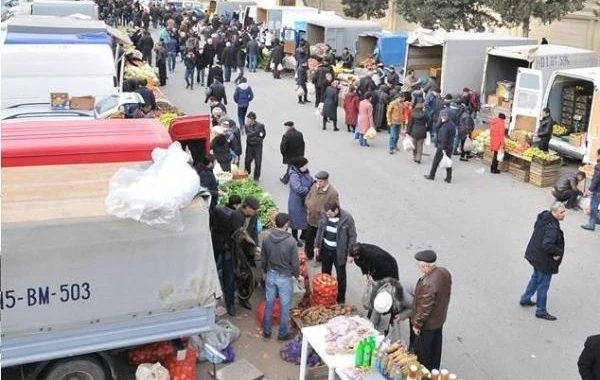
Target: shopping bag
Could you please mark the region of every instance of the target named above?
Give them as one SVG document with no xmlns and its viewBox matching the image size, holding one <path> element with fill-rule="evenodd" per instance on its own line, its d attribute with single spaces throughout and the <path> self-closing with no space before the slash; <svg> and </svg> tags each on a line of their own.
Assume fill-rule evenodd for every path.
<svg viewBox="0 0 600 380">
<path fill-rule="evenodd" d="M 363 292 L 362 298 L 361 300 L 363 308 L 367 310 L 371 310 L 372 309 L 372 305 L 371 301 L 373 290 L 374 292 L 375 285 L 374 281 L 370 280 L 367 283 Z"/>
<path fill-rule="evenodd" d="M 269 67 L 272 71 L 275 67 L 275 66 L 274 62 L 271 62 L 269 66 Z"/>
<path fill-rule="evenodd" d="M 504 150 L 499 150 L 501 151 L 498 151 L 497 155 L 497 159 L 499 162 L 503 162 L 505 157 L 504 158 L 505 154 Z"/>
<path fill-rule="evenodd" d="M 280 71 L 284 70 L 283 69 L 283 68 L 282 64 L 278 64 L 277 66 L 277 70 Z"/>
<path fill-rule="evenodd" d="M 404 151 L 413 151 L 415 148 L 414 144 L 411 137 L 405 137 L 403 140 L 402 144 Z"/>
<path fill-rule="evenodd" d="M 292 299 L 291 308 L 293 309 L 297 307 L 300 303 L 305 295 L 306 291 L 303 281 L 297 280 L 299 279 L 295 278 L 293 280 L 293 288 Z"/>
<path fill-rule="evenodd" d="M 430 132 L 426 132 L 426 137 L 425 142 L 424 142 L 426 146 L 430 146 L 431 144 L 431 136 Z"/>
<path fill-rule="evenodd" d="M 324 103 L 322 102 L 320 103 L 319 103 L 317 108 L 315 112 L 315 115 L 320 116 L 322 115 L 322 111 L 324 106 Z"/>
<path fill-rule="evenodd" d="M 440 168 L 451 168 L 452 166 L 452 162 L 451 158 L 446 155 L 445 151 L 443 151 L 443 156 L 440 163 Z"/>
<path fill-rule="evenodd" d="M 372 140 L 376 138 L 377 136 L 377 132 L 374 127 L 370 127 L 367 131 L 364 136 L 367 139 Z"/>
<path fill-rule="evenodd" d="M 158 362 L 153 364 L 151 363 L 144 363 L 139 365 L 136 370 L 135 375 L 136 380 L 169 380 L 170 376 L 169 371 Z"/>
<path fill-rule="evenodd" d="M 304 96 L 304 91 L 302 87 L 300 86 L 296 86 L 295 92 L 297 97 L 301 97 Z"/>
<path fill-rule="evenodd" d="M 467 137 L 464 144 L 463 151 L 466 152 L 470 152 L 473 150 L 474 146 L 472 139 L 469 137 Z"/>
<path fill-rule="evenodd" d="M 308 94 L 310 95 L 314 95 L 316 91 L 315 85 L 313 83 L 309 82 L 308 84 L 307 82 L 307 86 Z"/>
</svg>

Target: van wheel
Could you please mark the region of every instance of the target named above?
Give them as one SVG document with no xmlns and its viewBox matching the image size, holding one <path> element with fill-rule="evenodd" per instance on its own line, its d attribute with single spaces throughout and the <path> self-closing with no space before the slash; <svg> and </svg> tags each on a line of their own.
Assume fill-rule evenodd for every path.
<svg viewBox="0 0 600 380">
<path fill-rule="evenodd" d="M 91 358 L 78 358 L 76 359 L 60 361 L 53 365 L 46 372 L 42 380 L 107 380 L 104 368 L 95 360 Z"/>
</svg>

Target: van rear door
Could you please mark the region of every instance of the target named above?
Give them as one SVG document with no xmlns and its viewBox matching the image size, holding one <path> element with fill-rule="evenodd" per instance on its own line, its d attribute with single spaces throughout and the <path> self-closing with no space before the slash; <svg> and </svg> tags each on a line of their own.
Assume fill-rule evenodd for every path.
<svg viewBox="0 0 600 380">
<path fill-rule="evenodd" d="M 519 68 L 517 76 L 510 121 L 509 132 L 511 132 L 515 129 L 535 132 L 539 123 L 540 116 L 542 105 L 543 89 L 542 72 L 538 70 L 523 68 Z"/>
</svg>

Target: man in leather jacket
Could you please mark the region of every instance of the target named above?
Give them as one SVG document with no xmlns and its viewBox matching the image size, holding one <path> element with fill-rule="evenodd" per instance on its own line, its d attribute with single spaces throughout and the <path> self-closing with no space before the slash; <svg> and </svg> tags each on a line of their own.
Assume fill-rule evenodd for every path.
<svg viewBox="0 0 600 380">
<path fill-rule="evenodd" d="M 542 120 L 540 121 L 540 125 L 538 129 L 536 134 L 539 139 L 538 147 L 543 151 L 547 152 L 549 148 L 549 143 L 552 136 L 552 132 L 554 121 L 550 115 L 550 111 L 547 107 L 542 110 Z"/>
<path fill-rule="evenodd" d="M 419 362 L 429 369 L 436 369 L 440 367 L 442 348 L 442 328 L 445 323 L 450 299 L 452 281 L 451 276 L 447 269 L 435 265 L 437 254 L 431 250 L 424 250 L 414 255 L 422 275 L 416 284 L 411 317 L 412 331 L 415 335 L 413 347 Z"/>
</svg>

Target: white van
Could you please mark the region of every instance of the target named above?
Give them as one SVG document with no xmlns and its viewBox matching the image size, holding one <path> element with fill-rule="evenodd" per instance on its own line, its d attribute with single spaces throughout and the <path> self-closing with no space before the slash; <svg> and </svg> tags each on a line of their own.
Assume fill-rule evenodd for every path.
<svg viewBox="0 0 600 380">
<path fill-rule="evenodd" d="M 99 16 L 98 7 L 94 1 L 85 0 L 77 1 L 46 0 L 45 0 L 35 0 L 31 5 L 31 15 L 63 16 L 68 16 L 78 14 L 86 16 L 93 20 L 98 20 Z"/>
<path fill-rule="evenodd" d="M 84 96 L 91 95 L 99 99 L 118 93 L 119 85 L 111 47 L 105 44 L 78 45 L 58 44 L 43 45 L 31 44 L 4 44 L 1 49 L 1 108 L 22 104 L 35 103 L 49 103 L 51 92 L 66 92 L 71 96 Z"/>
</svg>

